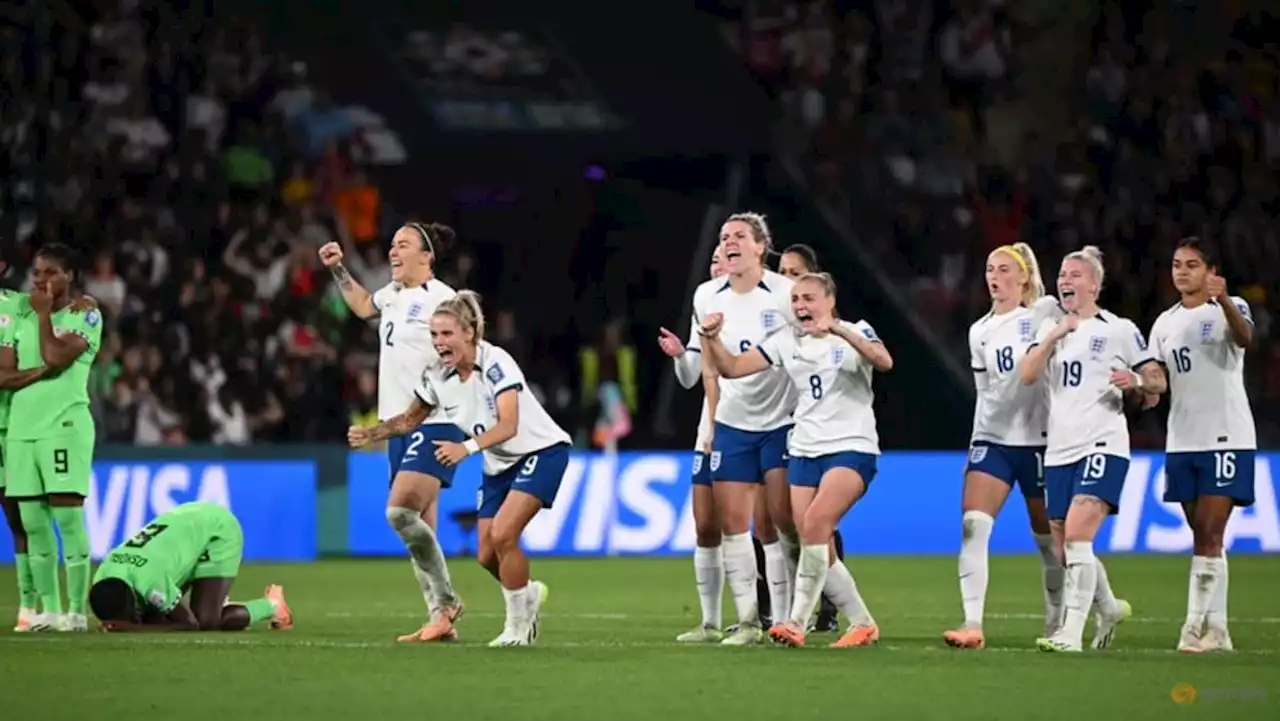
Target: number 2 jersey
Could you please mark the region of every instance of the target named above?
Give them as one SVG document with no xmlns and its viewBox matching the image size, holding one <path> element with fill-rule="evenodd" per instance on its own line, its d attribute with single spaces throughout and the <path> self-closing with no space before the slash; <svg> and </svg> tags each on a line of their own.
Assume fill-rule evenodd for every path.
<svg viewBox="0 0 1280 721">
<path fill-rule="evenodd" d="M 1231 336 L 1222 306 L 1214 300 L 1193 308 L 1186 308 L 1179 303 L 1161 314 L 1152 327 L 1151 338 L 1152 350 L 1158 360 L 1166 366 L 1171 397 L 1166 449 L 1170 452 L 1198 452 L 1222 450 L 1257 450 L 1256 428 L 1244 381 L 1245 349 L 1237 346 Z M 1231 301 L 1250 325 L 1253 321 L 1249 306 L 1243 299 L 1232 297 Z"/>
<path fill-rule="evenodd" d="M 430 331 L 430 321 L 439 304 L 457 295 L 454 289 L 440 281 L 434 279 L 421 286 L 407 286 L 394 282 L 376 291 L 371 298 L 379 314 L 378 416 L 380 420 L 388 420 L 406 411 L 412 405 L 415 390 L 425 369 L 438 361 Z M 427 423 L 444 422 L 442 418 L 433 415 Z"/>
<path fill-rule="evenodd" d="M 1040 447 L 1046 445 L 1048 417 L 1048 390 L 1044 378 L 1031 385 L 1022 383 L 1018 367 L 1030 346 L 1034 345 L 1037 329 L 1048 319 L 1056 323 L 1063 314 L 1056 298 L 1047 295 L 1030 306 L 1020 306 L 1004 314 L 988 313 L 973 324 L 969 331 L 971 367 L 975 377 L 976 399 L 971 442 L 983 442 L 1012 447 Z"/>
<path fill-rule="evenodd" d="M 1155 359 L 1142 334 L 1133 322 L 1100 308 L 1096 316 L 1081 319 L 1076 329 L 1056 344 L 1044 368 L 1049 390 L 1048 440 L 1045 457 L 1045 466 L 1069 465 L 1094 453 L 1130 458 L 1130 438 L 1123 405 L 1123 393 L 1110 382 L 1112 370 L 1136 370 Z M 1043 343 L 1059 321 L 1046 318 L 1038 330 L 1036 344 Z"/>
<path fill-rule="evenodd" d="M 197 501 L 183 504 L 157 517 L 124 543 L 110 551 L 97 570 L 94 582 L 110 578 L 124 580 L 147 605 L 163 613 L 171 611 L 180 601 L 185 587 L 192 581 L 194 573 L 211 543 L 216 540 L 242 539 L 239 523 L 228 509 L 214 503 Z"/>
</svg>

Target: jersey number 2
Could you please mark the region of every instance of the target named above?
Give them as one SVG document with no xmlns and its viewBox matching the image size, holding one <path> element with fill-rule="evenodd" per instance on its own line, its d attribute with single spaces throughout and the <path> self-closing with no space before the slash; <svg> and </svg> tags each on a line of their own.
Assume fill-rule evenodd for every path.
<svg viewBox="0 0 1280 721">
<path fill-rule="evenodd" d="M 155 538 L 169 527 L 165 524 L 159 524 L 153 523 L 147 525 L 136 533 L 133 537 L 124 544 L 127 548 L 143 548 Z"/>
<path fill-rule="evenodd" d="M 388 347 L 394 347 L 393 339 L 394 327 L 394 321 L 388 321 L 385 336 L 385 345 Z"/>
</svg>

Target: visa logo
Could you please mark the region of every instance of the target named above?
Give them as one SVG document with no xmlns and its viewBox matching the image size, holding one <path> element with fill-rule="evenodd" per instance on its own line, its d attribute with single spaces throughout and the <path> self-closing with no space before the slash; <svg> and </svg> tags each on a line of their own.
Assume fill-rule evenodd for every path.
<svg viewBox="0 0 1280 721">
<path fill-rule="evenodd" d="M 195 475 L 191 464 L 104 464 L 95 464 L 89 495 L 85 503 L 86 521 L 91 541 L 91 555 L 95 560 L 104 557 L 109 550 L 140 529 L 153 518 L 183 503 L 196 500 L 210 501 L 231 509 L 226 468 L 220 465 L 206 465 Z"/>
<path fill-rule="evenodd" d="M 1193 534 L 1180 505 L 1162 501 L 1167 482 L 1162 458 L 1156 456 L 1135 456 L 1132 461 L 1121 498 L 1120 509 L 1113 521 L 1108 550 L 1115 552 L 1140 551 L 1163 552 L 1189 552 L 1193 547 Z M 1258 455 L 1255 466 L 1255 504 L 1247 508 L 1236 508 L 1226 530 L 1224 545 L 1229 550 L 1242 541 L 1253 541 L 1262 552 L 1280 552 L 1280 513 L 1277 509 L 1276 493 L 1270 466 L 1270 456 Z"/>
</svg>

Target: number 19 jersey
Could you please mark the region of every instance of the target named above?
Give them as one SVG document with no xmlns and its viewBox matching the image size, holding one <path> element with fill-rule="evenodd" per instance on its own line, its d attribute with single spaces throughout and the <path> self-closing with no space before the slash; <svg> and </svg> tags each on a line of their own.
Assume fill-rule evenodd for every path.
<svg viewBox="0 0 1280 721">
<path fill-rule="evenodd" d="M 1226 450 L 1257 450 L 1256 428 L 1244 382 L 1244 365 L 1245 349 L 1237 346 L 1231 336 L 1222 307 L 1217 302 L 1211 301 L 1194 308 L 1183 307 L 1180 303 L 1161 313 L 1151 331 L 1152 349 L 1157 359 L 1166 366 L 1171 397 L 1167 441 L 1167 452 L 1196 452 Z M 1248 304 L 1242 299 L 1232 297 L 1231 301 L 1249 323 L 1253 322 Z"/>
</svg>

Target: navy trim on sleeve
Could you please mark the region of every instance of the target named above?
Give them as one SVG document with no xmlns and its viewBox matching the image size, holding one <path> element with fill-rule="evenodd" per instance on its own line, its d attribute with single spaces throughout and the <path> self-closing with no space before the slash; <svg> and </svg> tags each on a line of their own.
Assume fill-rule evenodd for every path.
<svg viewBox="0 0 1280 721">
<path fill-rule="evenodd" d="M 758 345 L 753 347 L 759 351 L 760 355 L 765 359 L 769 366 L 773 366 L 773 362 L 771 358 L 765 350 L 760 346 Z"/>
<path fill-rule="evenodd" d="M 524 385 L 521 383 L 514 384 L 495 391 L 494 394 L 495 399 L 499 396 L 510 391 L 520 391 L 524 389 Z"/>
<path fill-rule="evenodd" d="M 1156 363 L 1160 362 L 1153 358 L 1150 358 L 1130 367 L 1132 371 L 1136 372 L 1151 363 Z"/>
<path fill-rule="evenodd" d="M 971 371 L 975 373 L 983 373 L 988 372 L 986 368 L 975 367 L 971 367 Z"/>
</svg>

